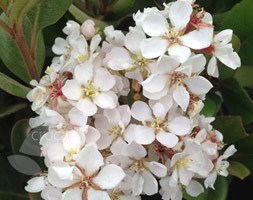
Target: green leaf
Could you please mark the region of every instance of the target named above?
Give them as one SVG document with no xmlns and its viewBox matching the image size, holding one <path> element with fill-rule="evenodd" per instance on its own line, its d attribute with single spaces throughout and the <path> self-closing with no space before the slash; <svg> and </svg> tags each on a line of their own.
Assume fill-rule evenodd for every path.
<svg viewBox="0 0 253 200">
<path fill-rule="evenodd" d="M 242 87 L 253 87 L 253 77 L 252 79 L 253 73 L 253 66 L 241 66 L 240 68 L 236 70 L 234 77 Z"/>
<path fill-rule="evenodd" d="M 30 91 L 30 88 L 24 86 L 4 74 L 0 72 L 0 88 L 5 91 L 15 96 L 23 98 L 26 98 L 27 93 Z"/>
<path fill-rule="evenodd" d="M 189 196 L 185 191 L 184 196 L 184 198 L 187 200 L 225 200 L 227 199 L 228 189 L 228 183 L 226 178 L 224 177 L 218 176 L 214 186 L 215 188 L 215 190 L 213 190 L 210 188 L 206 190 L 205 191 L 205 192 L 201 194 L 197 197 L 193 197 Z"/>
<path fill-rule="evenodd" d="M 44 1 L 39 1 L 41 2 L 37 4 L 37 9 L 32 9 L 28 14 L 28 16 L 34 26 L 37 27 L 36 30 L 37 33 L 41 31 L 44 28 L 58 21 L 64 14 L 68 9 L 72 2 L 72 0 L 66 0 L 62 1 L 56 0 L 42 0 Z M 36 16 L 37 13 L 37 18 Z"/>
<path fill-rule="evenodd" d="M 45 54 L 46 53 L 45 48 L 44 38 L 42 32 L 39 32 L 37 40 L 36 51 L 36 62 L 39 74 L 41 74 L 42 71 L 44 66 Z"/>
<path fill-rule="evenodd" d="M 27 105 L 28 104 L 22 103 L 18 104 L 11 105 L 4 107 L 0 108 L 0 118 L 2 118 L 11 114 L 16 113 L 16 112 L 21 110 L 25 108 Z"/>
<path fill-rule="evenodd" d="M 242 43 L 241 48 L 239 54 L 239 55 L 241 58 L 242 64 L 245 65 L 253 65 L 253 58 L 252 54 L 253 50 L 253 36 L 248 38 Z"/>
<path fill-rule="evenodd" d="M 0 39 L 1 43 L 0 48 L 0 56 L 3 62 L 8 69 L 17 76 L 21 79 L 26 82 L 29 82 L 31 79 L 30 75 L 27 69 L 27 67 L 25 63 L 17 45 L 15 41 L 0 27 Z M 7 22 L 6 15 L 4 14 L 2 14 L 0 18 L 6 22 Z M 28 23 L 24 24 L 27 25 L 27 24 Z"/>
<path fill-rule="evenodd" d="M 237 151 L 233 157 L 231 157 L 231 160 L 234 160 L 239 162 L 243 164 L 251 171 L 253 171 L 253 139 L 253 135 L 249 135 L 248 137 L 244 138 L 239 141 L 235 143 L 235 148 L 236 146 Z"/>
<path fill-rule="evenodd" d="M 8 4 L 9 4 L 8 0 L 0 0 L 0 8 L 2 8 L 2 10 L 6 11 L 8 8 Z"/>
<path fill-rule="evenodd" d="M 214 127 L 216 129 L 222 133 L 224 137 L 224 142 L 228 144 L 233 143 L 243 138 L 247 137 L 247 133 L 245 131 L 242 121 L 241 117 L 237 116 L 218 116 L 212 124 Z"/>
<path fill-rule="evenodd" d="M 14 2 L 12 4 L 8 15 L 11 21 L 14 21 L 21 26 L 22 26 L 23 22 L 23 20 L 25 16 L 34 6 L 40 2 L 40 0 L 14 0 Z"/>
<path fill-rule="evenodd" d="M 239 178 L 242 180 L 248 176 L 249 176 L 251 172 L 250 171 L 247 167 L 242 164 L 242 163 L 234 161 L 232 161 L 231 160 L 230 165 L 228 169 L 229 174 Z"/>
<path fill-rule="evenodd" d="M 118 19 L 128 14 L 132 13 L 133 8 L 135 4 L 136 0 L 127 0 L 129 1 L 123 0 L 118 0 L 113 6 L 112 10 L 111 10 L 113 14 L 115 19 Z"/>
<path fill-rule="evenodd" d="M 221 83 L 221 89 L 222 95 L 224 99 L 224 103 L 230 114 L 235 115 L 240 115 L 242 118 L 244 124 L 248 124 L 252 122 L 253 120 L 253 104 L 251 99 L 248 95 L 246 91 L 240 86 L 236 79 L 231 78 L 226 80 Z"/>
<path fill-rule="evenodd" d="M 244 40 L 250 36 L 252 36 L 253 28 L 252 24 L 253 12 L 252 13 L 253 1 L 251 0 L 244 0 L 234 6 L 228 13 L 225 17 L 222 24 L 221 29 L 227 29 L 225 28 L 233 29 L 235 34 L 239 36 L 242 40 Z"/>
<path fill-rule="evenodd" d="M 233 47 L 236 52 L 239 52 L 241 45 L 241 43 L 240 39 L 237 35 L 233 34 L 232 39 L 232 41 L 231 42 Z"/>
<path fill-rule="evenodd" d="M 201 111 L 201 115 L 202 114 L 206 116 L 215 116 L 219 110 L 222 102 L 221 103 L 221 98 L 217 95 L 215 93 L 211 93 L 206 96 L 206 98 L 203 103 L 204 103 L 204 107 Z"/>
<path fill-rule="evenodd" d="M 28 136 L 31 130 L 31 129 L 29 125 L 29 120 L 27 119 L 23 119 L 19 121 L 13 126 L 11 133 L 11 142 L 13 154 L 20 154 L 20 149 L 27 136 Z"/>
</svg>

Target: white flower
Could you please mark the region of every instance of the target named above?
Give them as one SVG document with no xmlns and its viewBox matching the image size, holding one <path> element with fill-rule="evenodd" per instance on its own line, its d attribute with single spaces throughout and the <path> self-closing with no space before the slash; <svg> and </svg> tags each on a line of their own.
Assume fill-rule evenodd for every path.
<svg viewBox="0 0 253 200">
<path fill-rule="evenodd" d="M 31 179 L 27 182 L 28 184 L 29 185 L 25 186 L 25 190 L 28 192 L 35 193 L 39 192 L 45 189 L 46 187 L 47 182 L 46 181 L 44 176 L 39 176 L 41 177 L 35 177 Z"/>
<path fill-rule="evenodd" d="M 218 77 L 219 75 L 217 64 L 217 59 L 218 59 L 225 65 L 235 70 L 237 68 L 241 66 L 241 62 L 240 58 L 237 53 L 233 51 L 233 49 L 232 44 L 228 43 L 231 41 L 233 35 L 233 31 L 229 29 L 220 32 L 216 35 L 214 36 L 212 45 L 206 49 L 207 53 L 211 53 L 213 56 L 209 62 L 207 69 L 208 74 L 214 77 Z"/>
<path fill-rule="evenodd" d="M 30 91 L 29 92 L 26 97 L 27 97 L 27 98 L 31 103 L 32 101 L 32 109 L 33 111 L 37 111 L 39 109 L 45 104 L 49 97 L 49 91 L 44 87 L 40 85 L 37 85 L 35 88 Z"/>
<path fill-rule="evenodd" d="M 117 99 L 117 95 L 113 92 L 109 90 L 115 85 L 115 80 L 113 76 L 105 69 L 100 69 L 94 70 L 92 63 L 86 62 L 85 64 L 79 65 L 75 68 L 74 75 L 74 79 L 70 80 L 67 80 L 62 90 L 63 94 L 66 96 L 69 101 L 74 102 L 74 105 L 87 116 L 94 115 L 97 111 L 97 106 L 98 106 L 104 109 L 111 109 L 116 107 Z"/>
<path fill-rule="evenodd" d="M 97 32 L 94 21 L 90 20 L 86 20 L 81 26 L 81 32 L 85 37 L 88 40 L 92 38 L 96 33 Z"/>
</svg>

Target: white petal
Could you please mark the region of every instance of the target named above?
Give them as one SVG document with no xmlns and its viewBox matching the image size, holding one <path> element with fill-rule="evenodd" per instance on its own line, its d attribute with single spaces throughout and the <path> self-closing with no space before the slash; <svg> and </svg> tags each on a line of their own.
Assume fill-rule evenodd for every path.
<svg viewBox="0 0 253 200">
<path fill-rule="evenodd" d="M 107 109 L 112 109 L 116 107 L 117 103 L 117 99 L 118 99 L 117 95 L 113 92 L 112 91 L 108 91 L 106 92 L 102 92 L 97 96 L 93 98 L 94 103 L 96 103 L 100 108 Z"/>
<path fill-rule="evenodd" d="M 65 54 L 65 53 L 67 49 L 65 48 L 69 45 L 68 44 L 65 39 L 58 37 L 55 39 L 55 42 L 52 48 L 52 50 L 55 54 L 60 55 Z"/>
<path fill-rule="evenodd" d="M 58 189 L 55 188 L 55 187 L 48 185 L 41 193 L 41 197 L 46 200 L 60 200 L 62 197 L 62 192 Z"/>
<path fill-rule="evenodd" d="M 187 187 L 186 185 L 186 191 L 189 195 L 193 197 L 197 197 L 199 194 L 204 192 L 204 189 L 202 185 L 198 182 L 194 180 L 191 180 L 191 181 Z"/>
<path fill-rule="evenodd" d="M 184 82 L 187 86 L 189 90 L 193 93 L 197 95 L 203 95 L 207 93 L 208 93 L 208 92 L 213 86 L 208 80 L 203 77 L 199 76 L 195 77 L 186 78 L 185 77 Z"/>
<path fill-rule="evenodd" d="M 141 51 L 140 53 L 140 44 L 142 40 L 146 38 L 145 34 L 140 29 L 136 28 L 131 28 L 130 26 L 130 31 L 126 34 L 125 41 L 125 45 L 127 49 L 131 51 L 131 52 L 135 54 L 140 55 Z"/>
<path fill-rule="evenodd" d="M 133 182 L 132 191 L 133 195 L 139 195 L 141 194 L 143 189 L 144 179 L 139 173 L 135 173 L 133 177 Z"/>
<path fill-rule="evenodd" d="M 223 45 L 224 44 L 228 44 L 232 39 L 233 34 L 233 30 L 229 29 L 225 29 L 227 30 L 224 30 L 220 32 L 216 35 L 214 36 L 213 41 Z"/>
<path fill-rule="evenodd" d="M 125 174 L 123 170 L 119 166 L 112 164 L 110 164 L 101 169 L 101 170 L 97 176 L 93 179 L 93 182 L 98 185 L 101 189 L 112 189 L 116 187 L 123 179 L 125 176 Z"/>
<path fill-rule="evenodd" d="M 169 42 L 165 40 L 160 38 L 147 38 L 149 39 L 144 39 L 141 43 L 141 49 L 142 55 L 146 58 L 156 58 L 164 54 L 166 52 Z"/>
<path fill-rule="evenodd" d="M 65 149 L 63 145 L 64 144 L 58 143 L 53 143 L 55 144 L 51 144 L 48 149 L 47 154 L 48 158 L 50 161 L 51 162 L 59 161 L 63 161 L 64 157 L 67 156 L 68 156 L 68 154 Z"/>
<path fill-rule="evenodd" d="M 153 112 L 153 114 L 154 114 L 156 118 L 158 118 L 162 120 L 164 119 L 167 113 L 167 111 L 162 103 L 158 102 L 154 104 L 152 108 Z"/>
<path fill-rule="evenodd" d="M 217 65 L 217 61 L 215 56 L 213 56 L 210 60 L 207 67 L 207 71 L 208 75 L 218 78 L 219 74 Z"/>
<path fill-rule="evenodd" d="M 172 25 L 179 31 L 186 27 L 186 26 L 190 20 L 190 18 L 192 11 L 192 6 L 188 2 L 182 1 L 176 1 L 178 2 L 173 2 L 169 8 L 169 18 Z"/>
<path fill-rule="evenodd" d="M 70 131 L 68 131 L 63 138 L 63 142 L 64 148 L 68 151 L 75 150 L 79 150 L 81 147 L 81 139 L 80 134 L 73 130 Z"/>
<path fill-rule="evenodd" d="M 68 114 L 70 121 L 71 124 L 74 125 L 78 126 L 82 126 L 86 125 L 87 121 L 87 116 L 84 115 L 83 112 L 82 112 L 76 108 L 74 106 L 69 112 Z"/>
<path fill-rule="evenodd" d="M 165 177 L 167 173 L 167 167 L 160 163 L 153 161 L 149 162 L 145 162 L 144 165 L 156 176 L 160 178 L 163 177 Z"/>
<path fill-rule="evenodd" d="M 152 195 L 157 193 L 158 191 L 158 185 L 157 181 L 152 174 L 148 171 L 143 171 L 141 174 L 144 180 L 143 188 L 143 192 L 148 195 Z"/>
<path fill-rule="evenodd" d="M 151 92 L 153 93 L 146 91 L 147 90 L 143 89 L 143 95 L 148 98 L 152 100 L 158 100 L 162 98 L 163 96 L 164 98 L 166 94 L 167 96 L 169 88 L 168 87 L 164 87 L 164 89 L 158 92 Z"/>
<path fill-rule="evenodd" d="M 187 186 L 191 180 L 194 175 L 194 172 L 188 171 L 189 170 L 180 169 L 178 170 L 180 182 L 184 185 Z"/>
<path fill-rule="evenodd" d="M 169 148 L 173 148 L 178 142 L 179 141 L 178 137 L 171 133 L 166 132 L 162 131 L 160 131 L 156 136 L 156 138 L 160 143 Z"/>
<path fill-rule="evenodd" d="M 128 69 L 132 64 L 134 62 L 131 57 L 129 51 L 124 48 L 120 47 L 116 47 L 112 49 L 110 53 L 110 59 L 108 64 L 111 69 L 116 70 L 121 70 Z"/>
<path fill-rule="evenodd" d="M 87 193 L 88 199 L 86 200 L 111 200 L 107 192 L 103 191 L 96 190 L 92 188 L 90 188 Z"/>
<path fill-rule="evenodd" d="M 124 125 L 127 126 L 129 123 L 131 119 L 131 111 L 128 105 L 122 105 L 117 108 L 120 114 L 120 118 Z"/>
<path fill-rule="evenodd" d="M 35 177 L 31 179 L 27 182 L 28 184 L 29 185 L 25 186 L 25 190 L 28 192 L 35 193 L 42 191 L 46 186 L 45 181 L 45 177 L 43 176 L 39 177 Z"/>
<path fill-rule="evenodd" d="M 177 56 L 182 64 L 184 62 L 190 57 L 191 54 L 191 50 L 188 47 L 179 45 L 180 44 L 175 44 L 171 45 L 168 49 L 168 51 L 169 55 L 173 56 Z"/>
<path fill-rule="evenodd" d="M 210 187 L 210 188 L 214 189 L 214 184 L 217 178 L 217 174 L 216 170 L 212 170 L 214 171 L 205 179 L 204 184 L 206 188 Z"/>
<path fill-rule="evenodd" d="M 78 100 L 80 99 L 82 95 L 81 88 L 80 84 L 75 80 L 67 80 L 65 84 L 62 88 L 62 93 L 63 91 L 64 96 L 71 100 Z"/>
<path fill-rule="evenodd" d="M 90 99 L 86 98 L 87 99 L 83 99 L 79 100 L 80 101 L 76 104 L 76 108 L 80 110 L 85 116 L 90 116 L 94 115 L 97 111 L 97 107 L 96 104 L 93 103 Z"/>
<path fill-rule="evenodd" d="M 98 46 L 101 41 L 101 36 L 98 34 L 96 34 L 92 39 L 90 45 L 90 51 L 93 52 L 97 49 Z"/>
<path fill-rule="evenodd" d="M 163 16 L 156 14 L 149 14 L 145 19 L 142 26 L 145 33 L 150 36 L 160 36 L 165 35 L 165 34 L 168 30 L 169 29 L 169 25 L 167 21 Z"/>
<path fill-rule="evenodd" d="M 169 130 L 173 133 L 180 136 L 183 135 L 189 134 L 191 130 L 191 126 L 190 121 L 187 117 L 179 116 L 175 118 L 169 122 Z"/>
<path fill-rule="evenodd" d="M 222 55 L 216 55 L 219 60 L 225 65 L 233 69 L 235 69 L 241 66 L 241 62 L 240 58 L 236 52 L 231 52 L 233 53 Z"/>
<path fill-rule="evenodd" d="M 152 74 L 154 75 L 148 76 L 150 77 L 141 83 L 141 84 L 144 88 L 147 91 L 151 93 L 158 92 L 162 91 L 164 89 L 168 82 L 168 76 L 166 75 Z"/>
<path fill-rule="evenodd" d="M 100 153 L 95 145 L 96 144 L 88 144 L 82 149 L 76 160 L 77 163 L 84 169 L 87 174 L 88 175 L 92 175 L 99 170 L 100 167 L 104 164 L 103 157 Z"/>
<path fill-rule="evenodd" d="M 72 199 L 75 200 L 73 199 L 78 200 L 82 200 L 82 191 L 83 193 L 82 189 L 76 188 L 72 189 L 69 189 L 64 192 L 62 196 L 61 200 L 68 200 Z"/>
<path fill-rule="evenodd" d="M 105 109 L 103 113 L 107 118 L 110 122 L 111 127 L 113 124 L 114 126 L 119 124 L 120 120 L 120 114 L 118 110 L 117 109 L 117 108 L 113 109 Z"/>
<path fill-rule="evenodd" d="M 180 37 L 180 42 L 181 40 L 182 44 L 193 49 L 197 50 L 209 47 L 212 41 L 213 33 L 213 28 L 204 27 L 199 30 L 195 30 L 187 34 Z"/>
<path fill-rule="evenodd" d="M 142 145 L 135 142 L 131 142 L 131 144 L 129 144 L 122 149 L 122 155 L 128 156 L 129 157 L 134 158 L 138 160 L 145 157 L 147 154 L 146 150 Z"/>
<path fill-rule="evenodd" d="M 135 139 L 134 139 L 137 143 L 145 145 L 150 144 L 155 140 L 155 130 L 151 128 L 143 126 L 137 125 L 134 130 L 135 134 Z"/>
<path fill-rule="evenodd" d="M 135 101 L 131 108 L 131 115 L 136 119 L 139 121 L 143 121 L 150 120 L 154 119 L 152 117 L 152 113 L 150 107 L 144 102 L 140 101 L 136 101 L 136 103 Z"/>
<path fill-rule="evenodd" d="M 94 82 L 96 86 L 97 87 L 102 91 L 107 91 L 111 89 L 115 84 L 116 82 L 114 78 L 107 70 L 103 69 L 100 69 L 96 71 L 94 78 Z"/>
<path fill-rule="evenodd" d="M 178 88 L 177 86 L 173 92 L 173 98 L 177 104 L 181 107 L 184 112 L 185 112 L 189 104 L 190 98 L 189 92 L 188 92 L 184 86 L 178 86 Z"/>
<path fill-rule="evenodd" d="M 180 62 L 176 57 L 172 56 L 162 55 L 164 56 L 162 56 L 158 59 L 157 68 L 157 73 L 160 74 L 172 74 L 177 67 L 179 66 Z"/>
<path fill-rule="evenodd" d="M 96 115 L 95 116 L 95 127 L 100 131 L 105 131 L 110 128 L 110 124 L 108 120 L 110 119 L 108 118 L 107 117 L 103 115 L 98 114 Z"/>
<path fill-rule="evenodd" d="M 91 62 L 86 62 L 84 63 L 79 65 L 75 68 L 74 75 L 75 80 L 80 84 L 87 84 L 87 82 L 91 80 L 93 76 L 93 66 Z"/>
<path fill-rule="evenodd" d="M 100 137 L 100 132 L 96 129 L 91 126 L 89 126 L 88 131 L 85 136 L 86 136 L 86 143 L 88 144 L 93 142 L 94 143 L 98 142 L 97 141 Z"/>
<path fill-rule="evenodd" d="M 223 159 L 226 159 L 231 156 L 237 151 L 234 145 L 230 145 L 226 150 L 222 156 Z"/>
</svg>

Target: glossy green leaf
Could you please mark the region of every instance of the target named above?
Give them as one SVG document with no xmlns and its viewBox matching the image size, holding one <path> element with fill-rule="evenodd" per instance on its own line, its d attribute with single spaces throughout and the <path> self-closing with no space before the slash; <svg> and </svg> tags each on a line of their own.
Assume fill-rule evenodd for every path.
<svg viewBox="0 0 253 200">
<path fill-rule="evenodd" d="M 15 21 L 17 24 L 22 25 L 23 21 L 23 20 L 25 16 L 34 6 L 40 2 L 40 0 L 14 0 L 12 4 L 11 5 L 10 10 L 8 15 L 11 21 Z"/>
<path fill-rule="evenodd" d="M 237 80 L 232 78 L 226 80 L 221 83 L 221 87 L 222 95 L 224 99 L 224 103 L 230 114 L 235 115 L 240 115 L 242 118 L 244 124 L 248 124 L 252 122 L 253 122 L 253 104 L 251 99 L 246 92 L 240 85 L 237 81 Z"/>
<path fill-rule="evenodd" d="M 19 103 L 21 104 L 17 104 L 1 107 L 0 110 L 0 118 L 2 118 L 11 114 L 16 113 L 16 112 L 21 110 L 25 108 L 28 105 L 24 103 Z"/>
<path fill-rule="evenodd" d="M 239 178 L 242 180 L 248 176 L 249 176 L 251 172 L 250 171 L 247 167 L 242 164 L 242 163 L 234 161 L 232 161 L 231 160 L 230 165 L 228 169 L 229 174 Z"/>
<path fill-rule="evenodd" d="M 242 121 L 241 117 L 237 116 L 218 116 L 212 124 L 214 127 L 216 129 L 221 132 L 224 136 L 224 142 L 227 144 L 233 143 L 243 138 L 247 137 L 247 133 L 245 131 Z"/>
<path fill-rule="evenodd" d="M 4 74 L 0 72 L 0 88 L 8 93 L 18 97 L 25 98 L 26 98 L 27 93 L 30 91 L 30 88 L 28 88 L 22 85 L 16 81 L 12 79 Z"/>
<path fill-rule="evenodd" d="M 232 39 L 232 41 L 231 42 L 233 47 L 236 52 L 239 52 L 241 45 L 241 43 L 240 39 L 237 35 L 233 34 Z"/>
<path fill-rule="evenodd" d="M 253 66 L 241 66 L 240 68 L 236 70 L 234 77 L 242 87 L 253 87 L 253 77 L 252 79 L 253 73 Z"/>
<path fill-rule="evenodd" d="M 253 65 L 253 58 L 252 54 L 253 50 L 253 36 L 248 38 L 241 44 L 241 48 L 239 54 L 239 55 L 241 58 L 242 64 L 245 65 Z"/>
<path fill-rule="evenodd" d="M 240 162 L 246 166 L 250 171 L 253 171 L 253 139 L 253 135 L 249 135 L 248 137 L 244 138 L 239 141 L 235 143 L 235 148 L 236 146 L 237 151 L 234 156 L 230 159 L 232 159 L 236 161 Z"/>
<path fill-rule="evenodd" d="M 3 62 L 8 69 L 17 76 L 21 79 L 26 82 L 29 82 L 31 79 L 30 75 L 28 71 L 25 63 L 17 45 L 15 41 L 9 37 L 9 36 L 0 26 L 0 39 L 1 43 L 0 48 L 0 56 Z M 6 16 L 5 14 L 2 14 L 0 18 L 5 21 L 7 21 Z"/>
<path fill-rule="evenodd" d="M 206 190 L 205 191 L 205 192 L 201 194 L 197 197 L 193 197 L 189 196 L 185 191 L 184 196 L 184 198 L 187 200 L 225 200 L 227 199 L 228 189 L 228 182 L 226 178 L 224 177 L 218 176 L 214 186 L 215 188 L 215 190 L 213 190 L 210 188 Z"/>
<path fill-rule="evenodd" d="M 204 107 L 201 111 L 201 115 L 202 114 L 206 116 L 215 116 L 219 110 L 222 102 L 220 97 L 217 95 L 213 93 L 206 95 L 206 98 L 203 103 L 204 103 Z"/>
<path fill-rule="evenodd" d="M 20 154 L 20 149 L 24 141 L 28 135 L 30 133 L 31 129 L 28 122 L 28 119 L 23 119 L 19 121 L 13 126 L 11 133 L 11 142 L 13 154 Z"/>
<path fill-rule="evenodd" d="M 48 26 L 58 21 L 64 14 L 68 9 L 72 2 L 72 0 L 66 0 L 62 1 L 56 0 L 44 0 L 39 3 L 38 2 L 36 9 L 32 9 L 28 14 L 28 16 L 34 26 L 36 27 L 37 33 L 47 26 Z"/>
<path fill-rule="evenodd" d="M 235 34 L 239 36 L 242 40 L 244 40 L 250 36 L 252 36 L 253 29 L 252 22 L 253 14 L 252 10 L 253 6 L 253 1 L 251 0 L 244 0 L 234 6 L 228 13 L 225 17 L 222 24 L 221 28 L 223 29 L 230 28 L 228 29 L 233 29 Z"/>
</svg>

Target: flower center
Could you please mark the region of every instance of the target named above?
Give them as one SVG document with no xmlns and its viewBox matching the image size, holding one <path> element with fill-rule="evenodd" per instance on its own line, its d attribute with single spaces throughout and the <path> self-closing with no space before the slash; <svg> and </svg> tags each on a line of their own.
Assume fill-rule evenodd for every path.
<svg viewBox="0 0 253 200">
<path fill-rule="evenodd" d="M 175 72 L 177 73 L 172 74 L 170 80 L 170 86 L 174 85 L 177 86 L 181 86 L 183 83 L 183 79 L 187 76 L 185 74 L 179 73 Z"/>
<path fill-rule="evenodd" d="M 142 160 L 138 160 L 134 162 L 130 167 L 130 169 L 136 171 L 134 172 L 139 173 L 145 171 L 146 169 Z"/>
<path fill-rule="evenodd" d="M 120 200 L 122 195 L 124 195 L 124 193 L 120 190 L 118 189 L 114 191 L 113 192 L 110 196 L 111 200 Z"/>
<path fill-rule="evenodd" d="M 118 137 L 122 136 L 123 132 L 122 134 L 122 128 L 118 125 L 117 125 L 113 127 L 108 130 L 111 134 L 113 137 L 114 138 L 118 138 Z"/>
<path fill-rule="evenodd" d="M 184 157 L 182 158 L 181 158 L 176 162 L 175 166 L 183 169 L 186 169 L 190 167 L 189 163 L 191 160 Z"/>
<path fill-rule="evenodd" d="M 93 98 L 97 96 L 99 93 L 99 88 L 96 88 L 94 82 L 90 81 L 87 82 L 89 83 L 85 86 L 81 88 L 83 96 L 83 98 L 90 97 L 88 98 Z"/>
<path fill-rule="evenodd" d="M 88 60 L 89 56 L 86 54 L 82 54 L 80 55 L 76 58 L 76 62 L 80 64 L 81 63 L 83 63 Z"/>
<path fill-rule="evenodd" d="M 159 118 L 155 118 L 153 122 L 145 121 L 143 122 L 143 126 L 144 125 L 150 128 L 155 129 L 156 134 L 157 133 L 161 131 L 166 131 L 167 133 L 168 129 L 168 124 L 166 120 L 162 120 Z"/>
</svg>

